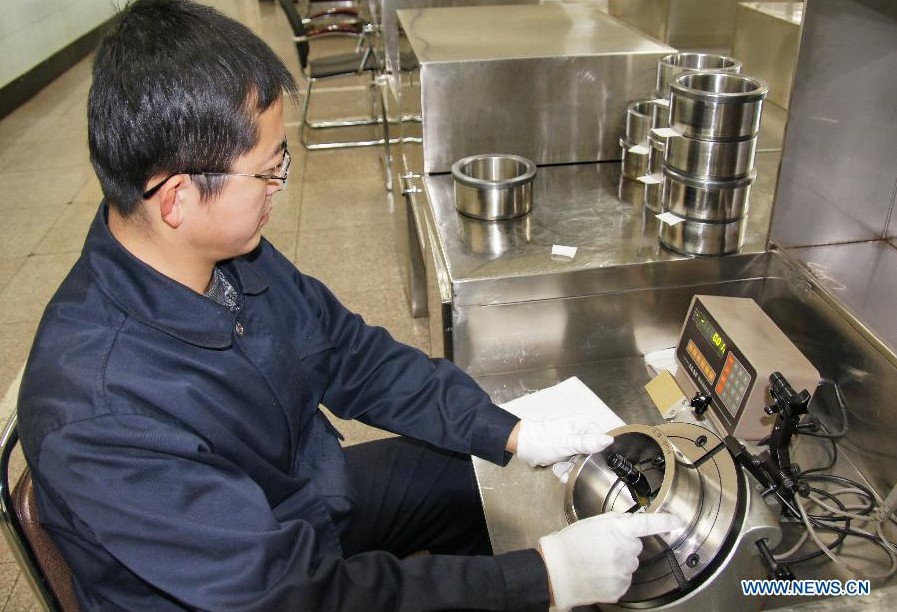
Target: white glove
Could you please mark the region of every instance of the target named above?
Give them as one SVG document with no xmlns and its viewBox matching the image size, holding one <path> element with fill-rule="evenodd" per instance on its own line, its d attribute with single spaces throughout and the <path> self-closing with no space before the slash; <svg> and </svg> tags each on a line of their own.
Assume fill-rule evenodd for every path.
<svg viewBox="0 0 897 612">
<path fill-rule="evenodd" d="M 599 423 L 585 416 L 572 416 L 540 421 L 524 419 L 520 422 L 517 444 L 517 457 L 532 467 L 549 465 L 563 461 L 574 455 L 581 454 L 590 454 L 602 451 L 613 442 L 613 438 L 605 433 L 605 428 Z"/>
<path fill-rule="evenodd" d="M 558 532 L 540 538 L 539 545 L 549 575 L 555 607 L 562 609 L 593 603 L 614 603 L 630 588 L 632 575 L 638 567 L 638 555 L 643 551 L 640 537 L 663 533 L 684 527 L 681 520 L 674 515 L 659 512 L 634 514 L 606 513 L 578 521 Z"/>
</svg>

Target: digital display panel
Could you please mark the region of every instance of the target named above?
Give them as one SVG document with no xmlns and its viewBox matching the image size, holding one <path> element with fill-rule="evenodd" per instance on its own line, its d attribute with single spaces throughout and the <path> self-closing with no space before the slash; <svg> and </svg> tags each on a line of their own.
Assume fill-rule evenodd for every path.
<svg viewBox="0 0 897 612">
<path fill-rule="evenodd" d="M 726 340 L 705 315 L 697 307 L 693 311 L 693 318 L 698 329 L 717 353 L 721 359 L 725 354 L 727 346 Z"/>
</svg>

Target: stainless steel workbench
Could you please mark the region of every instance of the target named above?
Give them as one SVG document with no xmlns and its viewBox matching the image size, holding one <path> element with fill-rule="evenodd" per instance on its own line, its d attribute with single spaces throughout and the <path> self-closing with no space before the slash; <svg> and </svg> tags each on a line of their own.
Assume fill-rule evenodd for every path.
<svg viewBox="0 0 897 612">
<path fill-rule="evenodd" d="M 754 259 L 764 253 L 779 153 L 771 150 L 758 154 L 758 177 L 753 190 L 745 244 L 739 256 L 692 259 L 661 247 L 657 237 L 658 223 L 653 214 L 620 198 L 620 168 L 618 162 L 539 167 L 534 184 L 534 209 L 525 217 L 503 222 L 483 222 L 460 216 L 455 209 L 450 175 L 428 175 L 422 179 L 426 199 L 409 199 L 415 230 L 426 259 L 432 353 L 448 356 L 472 375 L 543 367 L 546 363 L 561 364 L 586 362 L 626 354 L 642 354 L 671 345 L 678 330 L 661 312 L 684 312 L 692 295 L 705 285 L 720 285 L 721 290 L 737 296 L 744 290 L 738 281 L 762 274 L 752 269 Z M 553 244 L 578 247 L 574 259 L 551 257 Z M 681 288 L 661 295 L 650 290 L 659 286 Z"/>
<path fill-rule="evenodd" d="M 401 39 L 397 17 L 397 10 L 411 8 L 420 9 L 425 8 L 473 6 L 487 5 L 494 6 L 520 4 L 538 4 L 540 0 L 368 0 L 369 11 L 374 22 L 380 25 L 383 47 L 380 52 L 385 59 L 386 71 L 390 86 L 397 95 L 400 88 L 400 78 L 402 67 L 400 63 L 400 57 Z"/>
<path fill-rule="evenodd" d="M 630 101 L 650 97 L 655 81 L 657 60 L 676 51 L 589 5 L 549 2 L 542 4 L 442 8 L 400 9 L 397 14 L 419 66 L 420 94 L 416 101 L 402 93 L 403 114 L 422 113 L 423 168 L 411 169 L 420 173 L 448 172 L 455 161 L 469 155 L 500 151 L 522 155 L 539 165 L 620 159 L 619 139 L 623 131 L 626 108 Z"/>
<path fill-rule="evenodd" d="M 743 73 L 765 80 L 769 86 L 769 94 L 767 100 L 788 109 L 800 38 L 800 31 L 804 8 L 804 3 L 800 1 L 782 2 L 765 2 L 739 2 L 736 11 L 735 28 L 731 55 L 743 62 Z"/>
<path fill-rule="evenodd" d="M 688 258 L 660 246 L 657 236 L 659 222 L 649 210 L 621 199 L 620 165 L 616 162 L 539 167 L 533 186 L 533 212 L 521 218 L 497 222 L 486 222 L 459 215 L 455 208 L 452 175 L 427 175 L 424 180 L 453 291 L 455 305 L 504 303 L 510 301 L 544 299 L 570 295 L 556 283 L 555 275 L 598 269 L 684 259 Z M 758 176 L 752 190 L 748 227 L 742 253 L 764 252 L 776 175 L 780 153 L 769 151 L 757 155 Z M 552 245 L 576 246 L 577 252 L 573 260 L 551 256 Z M 637 184 L 626 181 L 623 188 Z"/>
</svg>

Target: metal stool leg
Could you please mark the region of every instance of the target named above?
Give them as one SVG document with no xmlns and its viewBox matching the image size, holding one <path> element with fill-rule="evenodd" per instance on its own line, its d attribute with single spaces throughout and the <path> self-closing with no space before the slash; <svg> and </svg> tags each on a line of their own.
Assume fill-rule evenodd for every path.
<svg viewBox="0 0 897 612">
<path fill-rule="evenodd" d="M 306 149 L 310 148 L 306 136 L 306 129 L 309 127 L 308 122 L 308 114 L 310 103 L 310 98 L 312 89 L 313 81 L 314 80 L 307 76 L 307 83 L 304 100 L 301 120 L 299 126 L 300 140 L 302 144 Z"/>
<path fill-rule="evenodd" d="M 387 86 L 386 76 L 378 75 L 376 79 L 377 87 L 377 95 L 379 95 L 380 105 L 382 117 L 384 152 L 384 163 L 386 175 L 385 186 L 387 191 L 392 191 L 393 178 L 392 175 L 392 161 L 391 146 L 392 142 L 390 136 L 388 110 L 386 100 L 387 93 L 385 90 Z"/>
<path fill-rule="evenodd" d="M 382 138 L 370 140 L 323 142 L 310 142 L 307 130 L 322 128 L 335 128 L 360 125 L 376 125 L 383 121 L 382 117 L 366 120 L 309 122 L 308 118 L 311 94 L 313 86 L 318 80 L 307 76 L 307 84 L 301 122 L 299 127 L 301 144 L 308 150 L 321 150 L 378 146 L 384 143 Z"/>
</svg>

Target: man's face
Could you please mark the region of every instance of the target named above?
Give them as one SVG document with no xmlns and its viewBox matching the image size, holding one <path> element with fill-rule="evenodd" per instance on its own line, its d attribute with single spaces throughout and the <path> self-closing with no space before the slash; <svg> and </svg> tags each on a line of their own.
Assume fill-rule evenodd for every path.
<svg viewBox="0 0 897 612">
<path fill-rule="evenodd" d="M 219 261 L 248 253 L 258 246 L 263 226 L 268 222 L 273 203 L 271 198 L 282 187 L 278 181 L 270 181 L 248 176 L 228 176 L 225 181 L 224 187 L 218 196 L 192 206 L 184 228 L 192 247 L 204 258 Z M 283 161 L 286 145 L 285 127 L 283 120 L 283 101 L 281 97 L 258 117 L 259 140 L 255 147 L 234 162 L 230 172 L 250 174 L 276 174 Z"/>
</svg>

